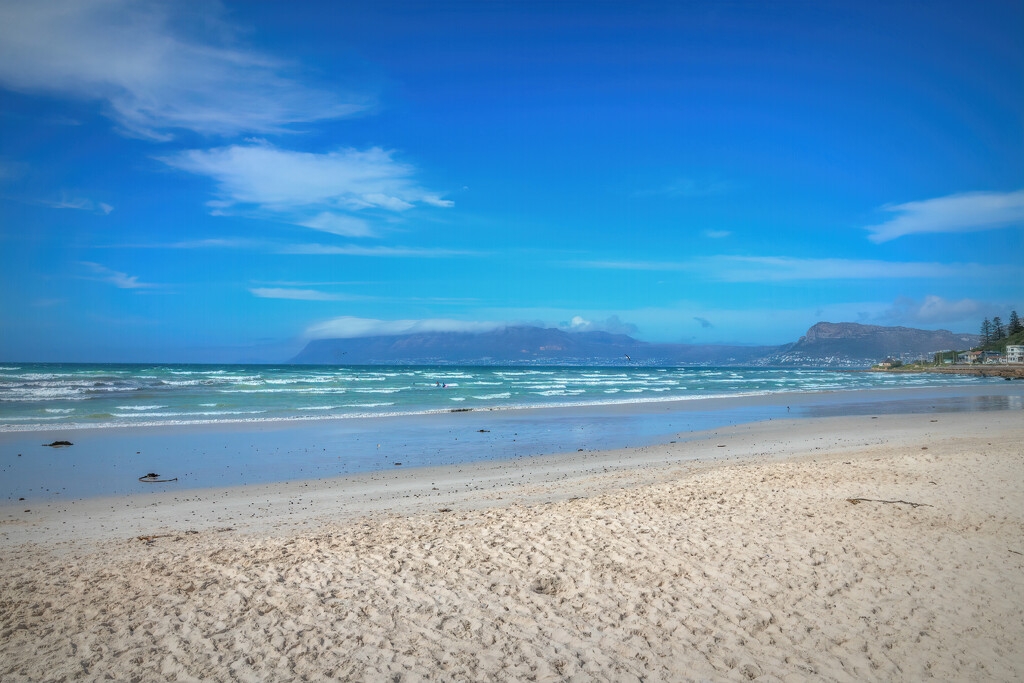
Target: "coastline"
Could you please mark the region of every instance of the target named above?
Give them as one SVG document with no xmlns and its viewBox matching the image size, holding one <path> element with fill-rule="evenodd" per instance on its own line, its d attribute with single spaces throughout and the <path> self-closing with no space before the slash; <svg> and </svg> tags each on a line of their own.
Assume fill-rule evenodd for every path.
<svg viewBox="0 0 1024 683">
<path fill-rule="evenodd" d="M 999 377 L 1017 380 L 1024 379 L 1024 366 L 1016 365 L 968 365 L 937 367 L 918 367 L 874 368 L 864 371 L 895 374 L 915 374 L 920 373 L 971 375 L 982 377 Z"/>
<path fill-rule="evenodd" d="M 568 679 L 665 680 L 810 677 L 838 680 L 1015 680 L 1024 674 L 1024 628 L 1018 608 L 1024 598 L 1024 459 L 1020 458 L 1024 432 L 1019 409 L 971 413 L 865 415 L 779 420 L 715 429 L 676 443 L 590 453 L 569 453 L 422 470 L 375 472 L 349 478 L 88 500 L 27 524 L 4 522 L 3 546 L 0 675 L 17 677 L 229 679 L 362 678 Z"/>
<path fill-rule="evenodd" d="M 68 429 L 0 433 L 0 506 L 25 502 L 52 505 L 66 499 L 195 489 L 350 476 L 363 472 L 495 461 L 562 452 L 584 452 L 651 445 L 689 438 L 691 433 L 741 424 L 793 418 L 873 414 L 1024 409 L 1024 386 L 1004 382 L 949 387 L 777 393 L 752 396 L 476 411 L 307 421 Z M 179 481 L 167 484 L 140 483 L 137 478 L 151 471 Z M 74 447 L 55 449 L 42 446 L 57 440 L 72 441 Z"/>
</svg>

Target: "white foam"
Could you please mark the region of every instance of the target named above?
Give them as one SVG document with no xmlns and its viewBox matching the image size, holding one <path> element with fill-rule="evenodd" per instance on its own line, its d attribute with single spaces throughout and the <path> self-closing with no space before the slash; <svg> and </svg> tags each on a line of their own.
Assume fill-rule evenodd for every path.
<svg viewBox="0 0 1024 683">
<path fill-rule="evenodd" d="M 220 416 L 265 413 L 265 410 L 240 410 L 238 411 L 210 411 L 188 412 L 145 413 L 143 416 L 137 413 L 110 413 L 115 417 L 181 417 L 204 416 Z"/>
<path fill-rule="evenodd" d="M 167 408 L 167 405 L 143 405 L 141 406 L 116 406 L 116 409 L 123 410 L 146 411 Z"/>
<path fill-rule="evenodd" d="M 483 400 L 502 399 L 506 398 L 510 398 L 511 394 L 508 392 L 501 393 L 484 395 L 474 395 L 473 398 Z"/>
</svg>

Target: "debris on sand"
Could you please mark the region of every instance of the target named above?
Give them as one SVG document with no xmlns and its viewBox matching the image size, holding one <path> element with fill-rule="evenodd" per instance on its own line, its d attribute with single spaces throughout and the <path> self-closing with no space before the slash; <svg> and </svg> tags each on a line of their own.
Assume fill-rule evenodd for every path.
<svg viewBox="0 0 1024 683">
<path fill-rule="evenodd" d="M 63 440 L 59 440 L 48 444 L 43 444 L 43 446 L 51 447 L 56 448 L 71 446 L 74 444 L 69 441 Z"/>
<path fill-rule="evenodd" d="M 149 473 L 137 479 L 141 482 L 152 483 L 170 482 L 173 481 L 178 481 L 178 477 L 172 478 L 160 479 L 160 475 L 156 473 Z"/>
</svg>

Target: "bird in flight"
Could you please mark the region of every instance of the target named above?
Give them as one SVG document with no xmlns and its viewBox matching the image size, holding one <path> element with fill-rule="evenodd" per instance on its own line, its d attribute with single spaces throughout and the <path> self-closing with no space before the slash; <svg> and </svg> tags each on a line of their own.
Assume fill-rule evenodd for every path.
<svg viewBox="0 0 1024 683">
<path fill-rule="evenodd" d="M 624 355 L 627 359 L 631 361 L 631 357 L 627 354 L 624 354 Z"/>
</svg>

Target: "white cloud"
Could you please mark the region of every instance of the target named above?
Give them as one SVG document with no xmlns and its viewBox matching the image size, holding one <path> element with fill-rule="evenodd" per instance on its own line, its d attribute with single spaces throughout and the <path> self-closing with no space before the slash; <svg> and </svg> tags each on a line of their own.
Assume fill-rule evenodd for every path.
<svg viewBox="0 0 1024 683">
<path fill-rule="evenodd" d="M 79 262 L 95 274 L 95 277 L 87 278 L 103 282 L 106 282 L 122 289 L 138 289 L 155 288 L 159 286 L 155 284 L 140 282 L 138 276 L 130 276 L 125 273 L 113 270 L 100 264 L 92 262 Z"/>
<path fill-rule="evenodd" d="M 638 330 L 636 326 L 622 321 L 617 315 L 612 315 L 601 321 L 594 321 L 588 320 L 579 315 L 575 315 L 567 322 L 560 323 L 559 327 L 562 329 L 575 332 L 582 332 L 601 331 L 613 334 L 622 334 L 629 335 L 634 333 Z"/>
<path fill-rule="evenodd" d="M 1002 272 L 1010 272 L 1006 266 L 986 266 L 978 264 L 948 264 L 929 262 L 898 262 L 894 261 L 827 258 L 823 259 L 767 256 L 712 256 L 679 262 L 641 261 L 587 261 L 574 264 L 581 267 L 621 270 L 678 271 L 692 272 L 708 279 L 724 282 L 773 282 L 805 280 L 880 279 L 970 277 L 993 277 Z"/>
<path fill-rule="evenodd" d="M 333 92 L 305 87 L 297 81 L 289 64 L 238 45 L 235 32 L 217 13 L 213 3 L 137 2 L 130 0 L 51 0 L 0 3 L 0 85 L 14 90 L 50 94 L 103 102 L 108 115 L 128 134 L 160 140 L 170 139 L 172 129 L 188 129 L 202 134 L 231 135 L 243 132 L 281 133 L 292 124 L 344 116 L 365 109 L 366 102 L 346 101 Z M 187 36 L 182 27 L 202 28 Z"/>
<path fill-rule="evenodd" d="M 721 239 L 732 235 L 732 232 L 727 230 L 722 230 L 708 229 L 702 231 L 702 235 L 708 238 L 713 239 Z"/>
<path fill-rule="evenodd" d="M 404 335 L 425 332 L 486 332 L 505 327 L 508 323 L 500 322 L 470 321 L 447 319 L 380 320 L 343 316 L 313 324 L 305 332 L 305 336 L 312 339 L 329 338 L 349 338 L 390 335 Z"/>
<path fill-rule="evenodd" d="M 394 152 L 377 148 L 365 150 L 345 149 L 321 154 L 280 149 L 263 141 L 244 145 L 235 145 L 207 150 L 189 150 L 160 158 L 167 164 L 188 172 L 209 177 L 216 183 L 218 198 L 208 204 L 220 214 L 238 210 L 256 211 L 258 216 L 292 223 L 335 234 L 349 236 L 372 236 L 374 232 L 367 222 L 351 214 L 368 209 L 400 213 L 420 204 L 449 208 L 453 203 L 420 187 L 412 179 L 415 170 L 411 165 L 394 160 Z"/>
<path fill-rule="evenodd" d="M 885 223 L 864 228 L 870 232 L 869 239 L 876 243 L 883 243 L 905 235 L 931 233 L 955 233 L 981 231 L 1015 225 L 1024 225 L 1024 189 L 1013 192 L 971 192 L 883 207 L 884 211 L 900 214 Z"/>
<path fill-rule="evenodd" d="M 917 300 L 907 297 L 896 298 L 891 308 L 880 314 L 879 321 L 909 325 L 921 324 L 926 325 L 961 322 L 974 326 L 980 325 L 980 321 L 985 318 L 1004 314 L 1009 307 L 968 298 L 957 300 L 951 300 L 935 295 L 926 295 L 923 300 Z"/>
<path fill-rule="evenodd" d="M 285 254 L 338 255 L 392 257 L 438 258 L 469 255 L 475 253 L 470 251 L 445 249 L 405 247 L 389 247 L 385 246 L 365 247 L 350 245 L 342 246 L 315 244 L 306 244 L 302 245 L 290 245 L 279 249 L 276 253 Z"/>
<path fill-rule="evenodd" d="M 364 300 L 370 298 L 361 296 L 336 293 L 330 293 L 312 289 L 282 288 L 250 288 L 250 293 L 257 297 L 264 298 L 315 301 L 339 301 Z"/>
</svg>

